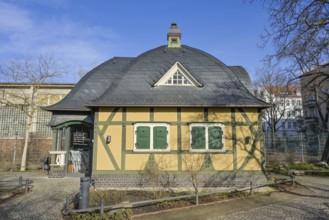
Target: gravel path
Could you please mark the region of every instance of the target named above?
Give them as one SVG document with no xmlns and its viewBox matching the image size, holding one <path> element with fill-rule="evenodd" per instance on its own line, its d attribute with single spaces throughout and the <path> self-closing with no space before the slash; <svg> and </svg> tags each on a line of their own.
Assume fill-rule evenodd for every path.
<svg viewBox="0 0 329 220">
<path fill-rule="evenodd" d="M 230 215 L 213 218 L 206 218 L 209 219 L 228 219 L 232 220 L 251 219 L 262 219 L 260 220 L 267 219 L 313 219 L 311 220 L 329 219 L 329 178 L 322 178 L 308 177 L 298 177 L 298 181 L 303 185 L 308 187 L 315 192 L 315 195 L 309 196 L 300 197 L 297 199 L 281 203 L 263 207 L 258 208 L 247 211 L 242 212 L 238 212 Z"/>
<path fill-rule="evenodd" d="M 57 179 L 49 179 L 45 174 L 41 175 L 31 174 L 23 174 L 23 179 L 28 178 L 33 180 L 33 189 L 27 194 L 9 201 L 0 207 L 0 219 L 4 219 L 8 220 L 15 219 L 32 219 L 36 220 L 41 219 L 61 219 L 61 211 L 64 206 L 65 198 L 69 195 L 73 195 L 79 192 L 79 183 L 80 179 L 76 177 L 68 177 Z M 18 175 L 0 175 L 0 180 L 18 180 Z"/>
<path fill-rule="evenodd" d="M 211 213 L 207 212 L 200 218 L 196 216 L 190 216 L 187 209 L 185 217 L 180 219 L 203 219 L 207 220 L 228 219 L 232 220 L 239 219 L 316 219 L 329 219 L 329 178 L 299 177 L 298 181 L 313 190 L 315 195 L 299 196 L 295 199 L 283 202 L 272 204 L 259 204 L 259 207 L 247 209 L 226 215 L 220 212 L 219 206 L 216 211 Z M 0 207 L 0 219 L 31 219 L 35 220 L 42 219 L 61 219 L 60 212 L 64 206 L 65 198 L 69 195 L 75 195 L 79 190 L 79 184 L 80 178 L 74 177 L 67 177 L 59 179 L 50 179 L 44 174 L 23 174 L 23 178 L 30 178 L 33 182 L 33 190 L 27 194 L 9 201 Z M 18 175 L 0 175 L 0 180 L 18 180 Z M 239 207 L 239 202 L 232 200 L 231 206 Z M 201 215 L 201 211 L 206 208 L 198 207 Z M 164 214 L 159 214 L 164 217 Z"/>
</svg>

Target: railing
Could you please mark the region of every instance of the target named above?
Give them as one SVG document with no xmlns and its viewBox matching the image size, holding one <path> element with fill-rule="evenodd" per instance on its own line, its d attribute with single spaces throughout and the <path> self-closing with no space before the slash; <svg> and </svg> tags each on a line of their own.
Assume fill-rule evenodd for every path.
<svg viewBox="0 0 329 220">
<path fill-rule="evenodd" d="M 211 191 L 213 192 L 198 193 L 198 195 L 193 194 L 180 196 L 170 197 L 152 200 L 147 200 L 134 202 L 128 203 L 130 202 L 125 202 L 108 206 L 104 206 L 103 200 L 100 201 L 100 207 L 95 207 L 83 209 L 70 209 L 70 203 L 74 202 L 74 199 L 70 198 L 67 198 L 65 206 L 62 212 L 63 215 L 67 215 L 77 213 L 99 212 L 100 214 L 104 214 L 104 211 L 116 211 L 122 209 L 128 208 L 129 209 L 147 206 L 154 205 L 166 201 L 187 200 L 202 196 L 207 196 L 220 193 L 223 193 L 223 191 Z M 228 192 L 228 194 L 233 194 L 235 193 L 249 191 L 249 194 L 252 194 L 254 189 L 271 186 L 273 186 L 285 183 L 291 182 L 294 187 L 296 179 L 294 175 L 290 175 L 290 179 L 281 179 L 274 183 L 254 186 L 252 181 L 250 181 L 250 186 L 245 188 L 237 189 L 236 188 Z M 75 197 L 75 198 L 79 198 L 79 192 Z"/>
<path fill-rule="evenodd" d="M 308 100 L 304 102 L 304 106 L 307 108 L 313 108 L 317 106 L 317 104 L 316 100 Z"/>
<path fill-rule="evenodd" d="M 309 117 L 305 117 L 305 123 L 308 124 L 318 124 L 318 118 L 315 116 L 307 116 Z"/>
<path fill-rule="evenodd" d="M 2 201 L 0 199 L 0 203 L 5 201 L 15 196 L 22 194 L 27 194 L 33 186 L 34 185 L 30 185 L 34 182 L 33 181 L 27 178 L 24 180 L 21 175 L 18 179 L 19 180 L 14 180 L 0 181 L 0 196 L 4 198 Z"/>
</svg>

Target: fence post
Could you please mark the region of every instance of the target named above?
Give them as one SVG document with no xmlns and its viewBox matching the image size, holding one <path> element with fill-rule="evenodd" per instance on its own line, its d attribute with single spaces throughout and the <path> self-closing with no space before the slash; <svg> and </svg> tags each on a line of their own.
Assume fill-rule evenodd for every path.
<svg viewBox="0 0 329 220">
<path fill-rule="evenodd" d="M 250 194 L 253 194 L 253 184 L 251 179 L 250 184 Z"/>
<path fill-rule="evenodd" d="M 22 182 L 23 180 L 22 176 L 20 176 L 19 179 L 19 187 L 22 187 L 23 186 Z"/>
<path fill-rule="evenodd" d="M 291 173 L 292 183 L 293 188 L 295 185 L 295 177 L 293 173 Z"/>
<path fill-rule="evenodd" d="M 29 180 L 27 177 L 25 185 L 25 194 L 28 193 L 29 189 Z"/>
<path fill-rule="evenodd" d="M 70 203 L 69 205 L 70 201 L 70 197 L 68 197 L 70 196 L 66 197 L 65 209 L 65 213 L 68 213 L 70 209 Z"/>
<path fill-rule="evenodd" d="M 320 148 L 321 143 L 320 139 L 320 135 L 319 134 L 317 135 L 318 139 L 318 157 L 322 156 L 321 155 Z"/>
<path fill-rule="evenodd" d="M 103 215 L 104 213 L 104 201 L 105 200 L 101 199 L 100 210 L 100 214 Z"/>
</svg>

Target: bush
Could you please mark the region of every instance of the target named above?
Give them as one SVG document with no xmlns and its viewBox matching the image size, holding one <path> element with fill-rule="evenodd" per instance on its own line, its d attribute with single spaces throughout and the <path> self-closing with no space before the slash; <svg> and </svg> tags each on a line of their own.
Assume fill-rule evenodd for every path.
<svg viewBox="0 0 329 220">
<path fill-rule="evenodd" d="M 112 214 L 110 212 L 106 212 L 103 214 L 101 214 L 96 212 L 86 213 L 78 213 L 71 216 L 73 220 L 106 220 L 110 219 L 117 220 L 127 220 L 131 219 L 132 213 L 133 212 L 129 209 L 122 209 L 117 211 Z"/>
<path fill-rule="evenodd" d="M 322 167 L 316 166 L 314 164 L 304 163 L 292 163 L 294 164 L 290 164 L 289 167 L 290 169 L 299 170 L 328 170 Z"/>
<path fill-rule="evenodd" d="M 126 200 L 126 191 L 118 190 L 98 190 L 91 193 L 90 192 L 89 205 L 91 207 L 99 207 L 101 202 L 102 199 L 104 203 L 104 205 L 108 205 L 120 203 Z"/>
</svg>

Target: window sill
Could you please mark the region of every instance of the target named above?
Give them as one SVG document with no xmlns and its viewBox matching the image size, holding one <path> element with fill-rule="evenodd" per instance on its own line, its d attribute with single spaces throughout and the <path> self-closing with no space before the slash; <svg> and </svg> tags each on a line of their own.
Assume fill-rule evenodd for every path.
<svg viewBox="0 0 329 220">
<path fill-rule="evenodd" d="M 133 149 L 133 152 L 137 152 L 141 153 L 139 152 L 152 153 L 157 153 L 166 152 L 170 152 L 170 149 L 159 150 L 153 149 Z"/>
<path fill-rule="evenodd" d="M 188 150 L 192 153 L 225 153 L 226 151 L 226 149 L 213 150 L 209 150 L 205 149 L 207 150 L 199 149 L 201 150 L 193 149 Z"/>
</svg>

